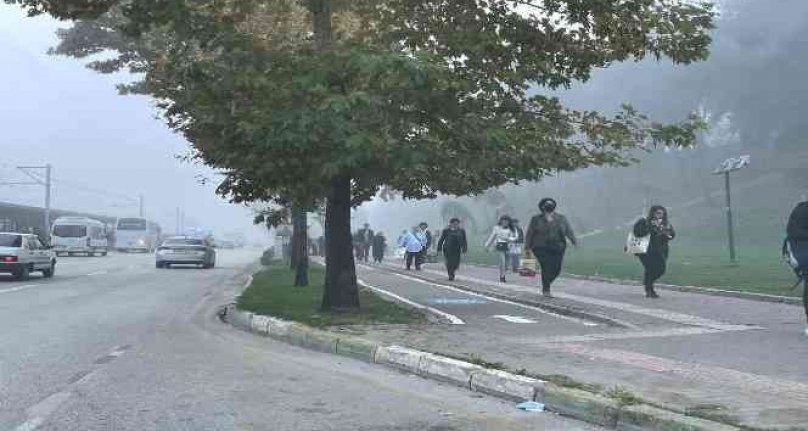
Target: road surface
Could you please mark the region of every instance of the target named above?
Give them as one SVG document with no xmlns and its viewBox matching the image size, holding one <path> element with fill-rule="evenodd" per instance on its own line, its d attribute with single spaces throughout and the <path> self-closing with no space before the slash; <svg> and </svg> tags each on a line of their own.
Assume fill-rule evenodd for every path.
<svg viewBox="0 0 808 431">
<path fill-rule="evenodd" d="M 104 258 L 60 258 L 55 279 L 33 278 L 23 282 L 0 280 L 0 430 L 24 431 L 41 430 L 67 431 L 120 430 L 445 430 L 598 430 L 593 427 L 546 413 L 522 413 L 511 404 L 449 386 L 352 360 L 310 352 L 238 331 L 217 321 L 215 308 L 231 299 L 245 278 L 245 269 L 259 254 L 253 250 L 222 250 L 217 269 L 155 269 L 151 255 L 113 254 Z"/>
</svg>

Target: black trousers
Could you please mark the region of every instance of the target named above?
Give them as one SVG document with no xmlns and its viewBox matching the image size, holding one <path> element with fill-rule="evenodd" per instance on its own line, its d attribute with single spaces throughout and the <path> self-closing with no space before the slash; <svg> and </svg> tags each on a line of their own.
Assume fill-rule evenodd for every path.
<svg viewBox="0 0 808 431">
<path fill-rule="evenodd" d="M 450 278 L 454 278 L 456 272 L 460 265 L 461 253 L 460 251 L 455 251 L 445 250 L 444 253 L 445 261 L 447 272 Z"/>
<path fill-rule="evenodd" d="M 667 257 L 662 251 L 650 251 L 647 253 L 638 255 L 639 258 L 644 268 L 644 276 L 643 283 L 646 291 L 651 291 L 654 287 L 654 283 L 665 274 Z"/>
<path fill-rule="evenodd" d="M 559 275 L 561 272 L 565 251 L 564 249 L 544 247 L 537 247 L 532 250 L 538 261 L 541 269 L 542 291 L 549 291 L 552 283 Z"/>
<path fill-rule="evenodd" d="M 384 249 L 380 249 L 375 247 L 373 249 L 373 257 L 375 262 L 382 263 L 384 256 Z"/>
<path fill-rule="evenodd" d="M 420 270 L 422 261 L 421 258 L 421 252 L 406 252 L 406 268 L 409 270 L 414 262 L 417 270 Z"/>
<path fill-rule="evenodd" d="M 808 319 L 808 272 L 807 270 L 803 277 L 803 290 L 804 288 L 803 296 L 803 300 L 806 317 L 807 321 Z"/>
</svg>

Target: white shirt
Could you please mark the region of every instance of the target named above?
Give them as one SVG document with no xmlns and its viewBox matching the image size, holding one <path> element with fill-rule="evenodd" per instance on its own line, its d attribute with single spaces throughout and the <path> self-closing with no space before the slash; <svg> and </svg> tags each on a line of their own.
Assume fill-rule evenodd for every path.
<svg viewBox="0 0 808 431">
<path fill-rule="evenodd" d="M 511 243 L 516 242 L 518 238 L 516 234 L 508 228 L 503 227 L 497 224 L 493 229 L 491 234 L 485 244 L 486 247 L 490 247 L 492 244 L 499 243 Z"/>
</svg>

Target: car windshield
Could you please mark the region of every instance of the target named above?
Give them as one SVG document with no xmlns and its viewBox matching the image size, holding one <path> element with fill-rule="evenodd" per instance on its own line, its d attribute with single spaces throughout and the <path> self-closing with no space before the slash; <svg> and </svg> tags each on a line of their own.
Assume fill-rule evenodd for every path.
<svg viewBox="0 0 808 431">
<path fill-rule="evenodd" d="M 146 221 L 141 219 L 121 219 L 118 221 L 117 228 L 119 230 L 146 230 Z"/>
<path fill-rule="evenodd" d="M 0 247 L 17 247 L 17 248 L 22 246 L 22 235 L 6 234 L 0 234 Z"/>
<path fill-rule="evenodd" d="M 192 245 L 197 246 L 204 245 L 203 241 L 199 239 L 169 239 L 164 242 L 163 246 L 181 246 Z"/>
<path fill-rule="evenodd" d="M 82 225 L 56 225 L 53 230 L 53 236 L 69 238 L 84 237 L 87 233 L 87 227 Z"/>
</svg>

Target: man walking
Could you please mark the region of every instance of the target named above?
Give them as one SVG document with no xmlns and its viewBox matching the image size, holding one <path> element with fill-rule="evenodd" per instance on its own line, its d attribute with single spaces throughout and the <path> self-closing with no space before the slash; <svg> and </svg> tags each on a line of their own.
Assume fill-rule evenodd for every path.
<svg viewBox="0 0 808 431">
<path fill-rule="evenodd" d="M 467 244 L 466 233 L 460 226 L 460 220 L 452 217 L 447 228 L 443 230 L 437 245 L 437 250 L 439 254 L 443 250 L 448 276 L 450 281 L 454 281 L 456 272 L 459 267 L 461 255 L 467 252 Z"/>
<path fill-rule="evenodd" d="M 357 232 L 358 246 L 358 254 L 357 258 L 362 261 L 367 262 L 369 259 L 370 249 L 372 245 L 374 236 L 374 232 L 370 229 L 370 225 L 367 223 L 365 223 L 363 229 L 361 229 Z"/>
<path fill-rule="evenodd" d="M 425 244 L 425 237 L 419 227 L 414 227 L 412 231 L 402 236 L 399 245 L 405 248 L 406 258 L 405 256 L 406 269 L 410 271 L 414 261 L 416 270 L 421 270 L 421 263 L 420 256 Z"/>
</svg>

